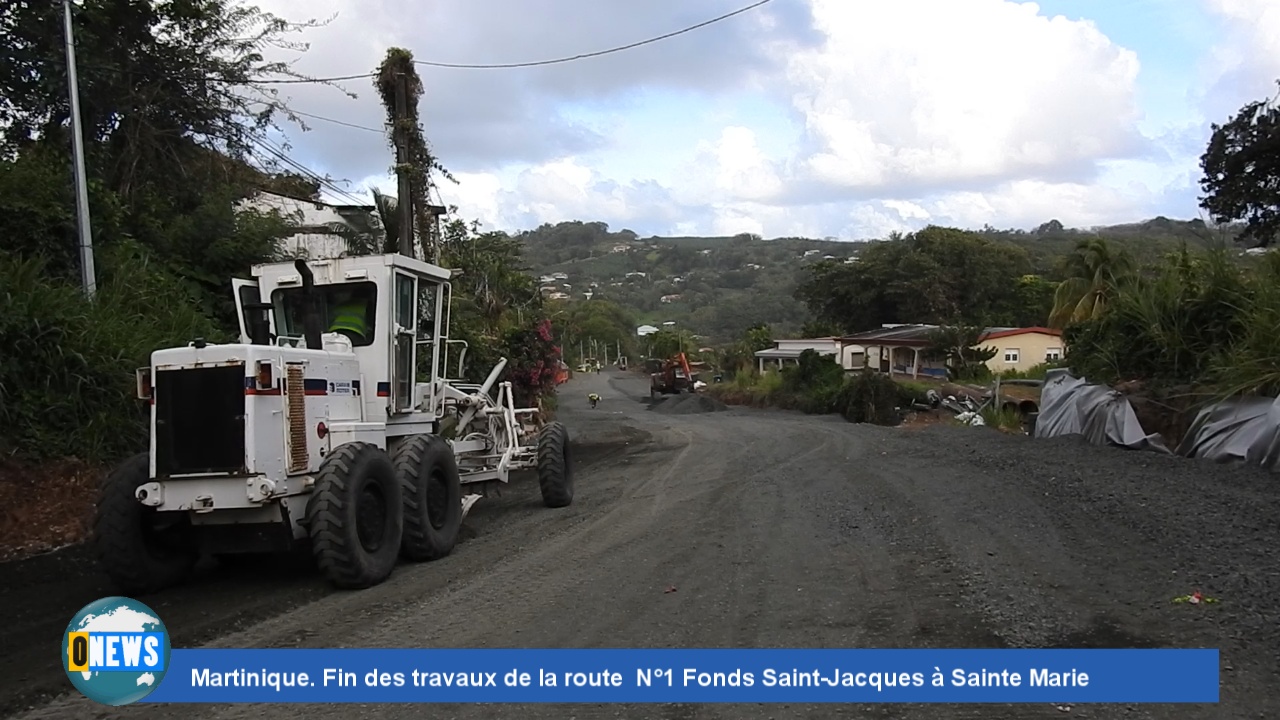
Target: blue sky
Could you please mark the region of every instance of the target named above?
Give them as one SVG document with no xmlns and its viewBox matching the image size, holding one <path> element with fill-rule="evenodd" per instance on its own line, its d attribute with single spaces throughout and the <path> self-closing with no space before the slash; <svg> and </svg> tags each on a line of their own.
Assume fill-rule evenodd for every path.
<svg viewBox="0 0 1280 720">
<path fill-rule="evenodd" d="M 1197 218 L 1197 158 L 1208 138 L 1208 122 L 1224 120 L 1245 102 L 1272 95 L 1280 70 L 1280 4 L 1270 0 L 899 0 L 774 0 L 760 9 L 670 40 L 605 57 L 519 71 L 420 69 L 428 91 L 421 107 L 428 135 L 440 159 L 462 182 L 440 187 L 444 201 L 489 227 L 514 231 L 563 220 L 597 220 L 643 234 L 756 232 L 769 237 L 793 235 L 863 239 L 933 224 L 1029 228 L 1054 218 L 1074 227 L 1137 221 L 1158 215 Z M 307 33 L 311 48 L 296 65 L 314 75 L 340 75 L 373 70 L 388 46 L 409 46 L 420 59 L 478 63 L 534 60 L 596 50 L 675 30 L 748 4 L 746 0 L 661 0 L 625 5 L 583 0 L 437 0 L 429 5 L 403 0 L 267 0 L 262 7 L 292 19 L 339 14 L 333 26 Z M 382 134 L 316 121 L 311 132 L 290 134 L 296 161 L 350 182 L 348 192 L 360 198 L 373 185 L 394 192 L 389 150 Z M 298 87 L 290 101 L 299 110 L 377 129 L 382 111 L 362 81 L 355 101 L 324 87 Z"/>
</svg>

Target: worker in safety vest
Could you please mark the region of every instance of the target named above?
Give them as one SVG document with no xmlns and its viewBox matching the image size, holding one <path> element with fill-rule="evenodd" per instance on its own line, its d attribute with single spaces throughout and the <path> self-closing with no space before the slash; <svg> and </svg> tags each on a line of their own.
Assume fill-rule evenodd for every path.
<svg viewBox="0 0 1280 720">
<path fill-rule="evenodd" d="M 351 339 L 353 343 L 360 343 L 366 340 L 367 327 L 366 320 L 366 304 L 349 292 L 343 292 L 337 299 L 334 318 L 328 330 L 330 332 L 341 333 Z"/>
</svg>

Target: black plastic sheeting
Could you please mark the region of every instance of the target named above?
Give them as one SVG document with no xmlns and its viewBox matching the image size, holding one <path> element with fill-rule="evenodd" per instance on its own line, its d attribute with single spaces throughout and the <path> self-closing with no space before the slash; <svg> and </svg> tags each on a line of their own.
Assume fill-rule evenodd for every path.
<svg viewBox="0 0 1280 720">
<path fill-rule="evenodd" d="M 1141 426 L 1131 404 L 1121 393 L 1105 386 L 1088 384 L 1084 379 L 1074 377 L 1066 369 L 1054 369 L 1047 374 L 1042 390 L 1040 406 L 1033 437 L 1044 438 L 1075 435 L 1083 437 L 1093 445 L 1112 445 L 1138 450 L 1151 450 L 1167 454 L 1171 452 L 1158 435 L 1146 433 Z"/>
<path fill-rule="evenodd" d="M 1280 457 L 1280 400 L 1264 397 L 1249 397 L 1222 402 L 1208 406 L 1199 412 L 1190 429 L 1177 449 L 1177 454 L 1220 462 L 1238 462 L 1274 470 Z"/>
<path fill-rule="evenodd" d="M 1143 430 L 1129 401 L 1123 394 L 1108 387 L 1087 383 L 1085 379 L 1073 377 L 1065 368 L 1048 372 L 1042 391 L 1040 410 L 1033 433 L 1036 438 L 1080 436 L 1092 444 L 1117 446 L 1137 450 L 1148 450 L 1223 463 L 1242 463 L 1274 470 L 1280 462 L 1280 399 L 1253 397 L 1233 399 L 1206 406 L 1199 412 L 1179 445 L 1172 452 L 1157 434 L 1148 434 Z"/>
</svg>

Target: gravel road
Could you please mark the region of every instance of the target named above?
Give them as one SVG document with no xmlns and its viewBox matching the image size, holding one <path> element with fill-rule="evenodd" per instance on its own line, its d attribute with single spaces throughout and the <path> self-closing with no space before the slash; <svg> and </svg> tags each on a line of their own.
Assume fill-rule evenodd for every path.
<svg viewBox="0 0 1280 720">
<path fill-rule="evenodd" d="M 502 497 L 483 499 L 466 519 L 463 542 L 442 562 L 400 567 L 387 584 L 359 593 L 334 593 L 302 566 L 279 561 L 252 568 L 210 568 L 191 586 L 143 599 L 164 617 L 177 647 L 1101 647 L 1216 647 L 1222 650 L 1222 703 L 1217 706 L 727 706 L 146 706 L 106 709 L 74 696 L 58 662 L 57 639 L 75 610 L 110 590 L 76 550 L 1 567 L 0 704 L 9 717 L 38 718 L 417 718 L 428 712 L 441 717 L 586 718 L 900 717 L 905 718 L 1280 718 L 1280 489 L 1269 473 L 1148 454 L 1006 435 L 993 430 L 943 425 L 895 429 L 848 424 L 837 418 L 741 409 L 699 414 L 667 414 L 648 409 L 645 384 L 633 374 L 604 373 L 576 378 L 562 391 L 563 414 L 577 446 L 577 498 L 565 511 L 544 509 L 533 481 L 520 477 Z M 1198 588 L 1221 603 L 1198 607 L 1170 602 Z M 584 398 L 594 390 L 604 399 L 593 411 Z"/>
</svg>

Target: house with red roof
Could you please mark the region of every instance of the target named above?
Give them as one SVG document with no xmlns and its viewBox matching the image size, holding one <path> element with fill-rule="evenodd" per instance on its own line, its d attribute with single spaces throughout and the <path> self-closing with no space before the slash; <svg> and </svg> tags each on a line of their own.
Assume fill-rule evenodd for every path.
<svg viewBox="0 0 1280 720">
<path fill-rule="evenodd" d="M 856 368 L 865 366 L 883 372 L 914 377 L 947 377 L 947 370 L 944 361 L 927 359 L 923 356 L 930 344 L 929 337 L 937 325 L 891 324 L 878 329 L 841 337 L 839 356 L 857 359 Z M 1025 371 L 1047 361 L 1061 360 L 1066 354 L 1060 331 L 1044 327 L 989 327 L 985 331 L 977 347 L 995 348 L 996 354 L 986 363 L 992 372 Z"/>
</svg>

